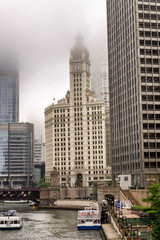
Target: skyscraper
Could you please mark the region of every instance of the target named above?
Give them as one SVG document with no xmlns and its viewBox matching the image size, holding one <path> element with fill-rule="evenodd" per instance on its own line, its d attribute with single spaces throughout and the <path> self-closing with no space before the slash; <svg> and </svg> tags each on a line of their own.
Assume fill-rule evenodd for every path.
<svg viewBox="0 0 160 240">
<path fill-rule="evenodd" d="M 11 59 L 8 61 L 4 61 L 4 59 L 1 59 L 0 64 L 0 186 L 3 187 L 8 186 L 17 187 L 28 186 L 31 179 L 33 175 L 33 149 L 34 129 L 34 125 L 30 123 L 19 123 L 19 74 L 16 66 L 10 65 Z"/>
<path fill-rule="evenodd" d="M 11 66 L 6 68 L 0 61 L 0 123 L 10 122 L 18 122 L 19 120 L 19 75 L 17 69 L 16 69 L 12 67 Z"/>
<path fill-rule="evenodd" d="M 159 182 L 160 178 L 160 74 L 160 31 L 160 0 L 107 0 L 108 45 L 109 67 L 110 108 L 111 126 L 112 167 L 113 176 L 115 177 L 120 174 L 132 174 L 132 184 L 144 186 L 149 183 Z"/>
<path fill-rule="evenodd" d="M 76 44 L 71 51 L 70 60 L 70 91 L 68 91 L 64 99 L 58 101 L 58 104 L 53 104 L 45 109 L 45 140 L 46 148 L 46 180 L 50 181 L 50 174 L 53 168 L 56 167 L 60 174 L 60 182 L 62 186 L 87 186 L 92 182 L 96 182 L 106 178 L 108 172 L 106 154 L 106 150 L 105 119 L 105 106 L 104 101 L 98 101 L 95 92 L 91 91 L 90 74 L 90 66 L 89 53 L 87 49 L 83 44 L 83 40 L 81 36 L 78 36 L 76 40 Z"/>
</svg>

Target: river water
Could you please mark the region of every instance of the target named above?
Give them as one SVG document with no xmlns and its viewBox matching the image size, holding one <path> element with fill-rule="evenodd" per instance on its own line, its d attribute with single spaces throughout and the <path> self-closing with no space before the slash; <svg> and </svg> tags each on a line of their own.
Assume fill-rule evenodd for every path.
<svg viewBox="0 0 160 240">
<path fill-rule="evenodd" d="M 22 214 L 23 222 L 23 226 L 21 230 L 10 230 L 0 231 L 0 240 L 52 240 L 91 240 L 101 240 L 100 231 L 90 231 L 92 230 L 84 231 L 78 231 L 76 223 L 77 223 L 77 211 L 65 210 L 41 210 L 33 210 L 26 204 L 20 205 L 0 204 L 0 212 L 7 211 L 13 209 L 18 211 Z"/>
</svg>

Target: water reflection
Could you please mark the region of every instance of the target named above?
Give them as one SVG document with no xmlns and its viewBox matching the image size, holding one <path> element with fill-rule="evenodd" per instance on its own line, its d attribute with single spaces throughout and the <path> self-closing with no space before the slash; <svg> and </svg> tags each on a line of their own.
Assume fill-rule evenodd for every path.
<svg viewBox="0 0 160 240">
<path fill-rule="evenodd" d="M 36 240 L 34 239 L 42 240 L 40 239 L 47 240 L 85 240 L 95 240 L 101 240 L 100 231 L 78 231 L 76 223 L 77 221 L 77 211 L 63 210 L 33 210 L 27 205 L 8 205 L 0 204 L 0 211 L 7 211 L 10 209 L 15 209 L 20 212 L 21 212 L 23 220 L 23 229 L 16 231 L 0 231 L 0 240 Z"/>
</svg>

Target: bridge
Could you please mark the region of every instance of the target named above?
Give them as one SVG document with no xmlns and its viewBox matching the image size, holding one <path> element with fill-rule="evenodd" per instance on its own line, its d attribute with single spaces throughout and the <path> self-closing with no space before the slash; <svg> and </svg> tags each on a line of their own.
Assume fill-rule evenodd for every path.
<svg viewBox="0 0 160 240">
<path fill-rule="evenodd" d="M 20 189 L 6 188 L 0 188 L 0 201 L 11 200 L 28 200 L 35 201 L 40 199 L 40 188 L 24 188 Z"/>
</svg>

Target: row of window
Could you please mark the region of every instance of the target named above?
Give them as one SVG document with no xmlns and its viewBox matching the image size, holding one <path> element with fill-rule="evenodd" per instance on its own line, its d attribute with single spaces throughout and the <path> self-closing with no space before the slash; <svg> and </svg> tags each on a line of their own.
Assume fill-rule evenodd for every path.
<svg viewBox="0 0 160 240">
<path fill-rule="evenodd" d="M 151 37 L 155 38 L 160 37 L 160 32 L 155 31 L 157 32 L 146 31 L 139 31 L 139 36 L 141 37 L 145 37 L 143 36 L 147 37 Z"/>
<path fill-rule="evenodd" d="M 146 76 L 148 77 L 144 76 L 141 76 L 141 82 L 146 82 L 151 83 L 155 82 L 153 83 L 159 83 L 160 81 L 160 77 L 156 77 L 148 76 L 150 77 Z"/>
<path fill-rule="evenodd" d="M 74 74 L 74 78 L 77 77 L 81 77 L 81 74 Z"/>
<path fill-rule="evenodd" d="M 55 112 L 53 113 L 65 113 L 65 111 L 65 109 L 57 109 L 53 111 Z M 67 108 L 66 111 L 69 112 L 70 112 L 69 108 L 68 110 Z M 59 118 L 59 115 L 58 116 Z"/>
<path fill-rule="evenodd" d="M 153 64 L 158 65 L 160 62 L 160 60 L 157 58 L 141 58 L 140 61 L 141 64 Z"/>
<path fill-rule="evenodd" d="M 151 55 L 156 56 L 160 55 L 160 50 L 154 49 L 140 49 L 140 55 Z"/>
<path fill-rule="evenodd" d="M 144 149 L 150 149 L 148 148 L 152 149 L 156 149 L 154 148 L 160 149 L 160 142 L 153 142 L 147 143 L 149 142 L 144 142 Z"/>
<path fill-rule="evenodd" d="M 153 67 L 146 68 L 148 67 L 144 68 L 146 67 L 141 67 L 141 73 L 148 73 L 159 74 L 160 70 L 159 68 L 151 68 Z"/>
<path fill-rule="evenodd" d="M 148 123 L 150 124 L 144 123 L 143 124 L 143 128 L 144 130 L 151 129 L 155 129 L 159 130 L 160 128 L 160 124 Z"/>
<path fill-rule="evenodd" d="M 160 29 L 160 23 L 146 22 L 139 22 L 139 28 L 147 28 L 156 29 Z"/>
<path fill-rule="evenodd" d="M 145 162 L 144 165 L 145 168 L 160 168 L 160 162 Z"/>
<path fill-rule="evenodd" d="M 160 114 L 143 114 L 143 120 L 160 120 Z"/>
<path fill-rule="evenodd" d="M 143 135 L 143 139 L 160 139 L 160 133 L 144 133 Z"/>
<path fill-rule="evenodd" d="M 146 2 L 148 2 L 155 3 L 157 3 L 155 2 L 160 3 L 160 0 L 138 0 L 139 2 L 143 2 L 141 1 Z"/>
<path fill-rule="evenodd" d="M 75 86 L 73 87 L 77 87 L 82 86 L 82 83 L 78 83 L 73 85 Z"/>
<path fill-rule="evenodd" d="M 138 4 L 138 10 L 142 10 L 149 11 L 149 10 L 152 11 L 160 11 L 160 6 L 152 5 L 146 5 Z"/>
<path fill-rule="evenodd" d="M 142 93 L 143 92 L 154 92 L 152 91 L 156 92 L 160 92 L 160 86 L 141 86 Z M 158 97 L 157 98 L 158 100 Z"/>
<path fill-rule="evenodd" d="M 160 41 L 156 41 L 152 40 L 154 41 L 148 40 L 140 40 L 140 46 L 149 46 L 158 47 L 158 43 L 160 46 Z"/>
<path fill-rule="evenodd" d="M 158 111 L 160 110 L 160 105 L 146 104 L 142 104 L 142 110 L 155 111 L 153 110 Z"/>
<path fill-rule="evenodd" d="M 142 95 L 142 101 L 160 101 L 160 95 L 153 95 L 155 96 L 151 95 Z"/>
<path fill-rule="evenodd" d="M 159 14 L 155 14 L 143 13 L 139 13 L 139 19 L 143 19 L 156 20 L 160 20 L 160 15 Z"/>
</svg>

